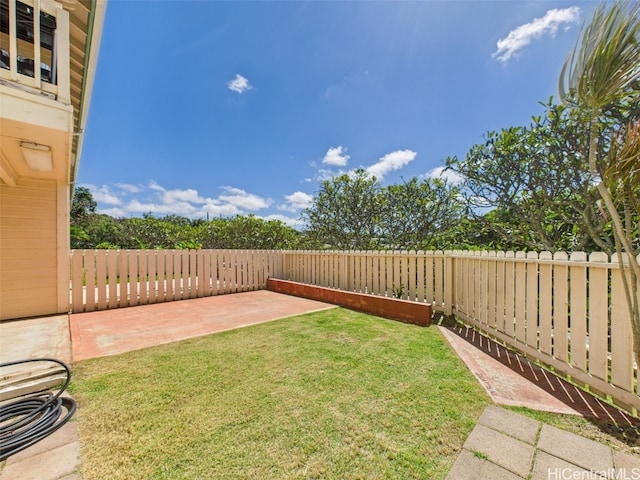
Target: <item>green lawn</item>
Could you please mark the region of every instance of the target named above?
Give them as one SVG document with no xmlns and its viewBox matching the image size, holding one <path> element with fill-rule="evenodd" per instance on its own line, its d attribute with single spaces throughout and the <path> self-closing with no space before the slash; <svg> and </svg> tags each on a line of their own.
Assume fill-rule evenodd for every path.
<svg viewBox="0 0 640 480">
<path fill-rule="evenodd" d="M 81 432 L 83 479 L 273 479 L 316 478 L 357 479 L 395 478 L 444 479 L 477 419 L 490 400 L 436 328 L 421 328 L 337 308 L 126 354 L 83 362 L 75 367 L 71 391 L 80 404 L 77 416 Z"/>
<path fill-rule="evenodd" d="M 482 411 L 491 401 L 436 328 L 422 328 L 337 308 L 129 353 L 76 364 L 70 389 L 79 404 L 78 414 L 82 449 L 82 472 L 84 480 L 151 479 L 444 479 Z M 640 433 L 634 428 L 622 429 L 608 421 L 594 422 L 575 416 L 543 413 L 521 408 L 513 410 L 631 453 L 640 443 Z"/>
</svg>

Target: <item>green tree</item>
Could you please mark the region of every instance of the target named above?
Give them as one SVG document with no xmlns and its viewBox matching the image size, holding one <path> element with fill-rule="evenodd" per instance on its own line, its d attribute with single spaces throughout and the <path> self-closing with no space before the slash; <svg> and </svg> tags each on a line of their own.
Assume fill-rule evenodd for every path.
<svg viewBox="0 0 640 480">
<path fill-rule="evenodd" d="M 514 237 L 507 242 L 519 249 L 532 250 L 601 250 L 610 253 L 614 252 L 614 242 L 597 203 L 599 196 L 588 171 L 589 132 L 588 127 L 589 112 L 584 109 L 554 104 L 551 98 L 545 105 L 545 114 L 535 118 L 529 127 L 511 127 L 498 132 L 489 132 L 485 143 L 473 147 L 463 160 L 453 157 L 447 159 L 447 166 L 465 178 L 460 189 L 473 217 L 500 236 Z M 607 145 L 621 124 L 618 118 L 608 117 L 598 139 L 603 145 Z M 628 109 L 617 112 L 624 117 L 630 113 Z M 487 215 L 487 210 L 496 209 L 495 215 Z M 604 148 L 600 155 L 607 154 Z"/>
<path fill-rule="evenodd" d="M 74 249 L 77 248 L 86 248 L 85 246 L 90 243 L 90 236 L 87 232 L 86 229 L 92 218 L 96 214 L 97 204 L 93 198 L 93 196 L 89 189 L 85 187 L 76 187 L 74 191 L 70 212 L 70 247 Z"/>
<path fill-rule="evenodd" d="M 415 177 L 410 180 L 398 185 L 390 185 L 383 189 L 381 193 L 382 212 L 380 216 L 381 234 L 385 247 L 393 249 L 422 250 L 444 248 L 445 242 L 443 234 L 448 231 L 460 220 L 463 209 L 462 205 L 458 198 L 458 189 L 441 179 L 424 179 L 420 181 Z"/>
<path fill-rule="evenodd" d="M 198 226 L 200 233 L 198 237 L 204 248 L 260 249 L 290 249 L 297 248 L 298 242 L 298 232 L 280 220 L 265 220 L 254 215 L 242 216 L 238 215 L 237 217 L 216 219 Z"/>
<path fill-rule="evenodd" d="M 121 227 L 121 240 L 118 244 L 123 248 L 132 249 L 164 249 L 173 248 L 174 244 L 178 242 L 176 232 L 178 228 L 169 222 L 163 221 L 150 215 L 144 215 L 143 218 L 127 218 L 122 220 Z"/>
<path fill-rule="evenodd" d="M 568 103 L 575 101 L 590 111 L 588 164 L 589 170 L 611 222 L 621 268 L 628 273 L 623 275 L 626 298 L 632 320 L 636 362 L 640 364 L 640 290 L 637 283 L 640 278 L 640 265 L 636 259 L 640 249 L 634 242 L 640 229 L 638 217 L 638 201 L 640 189 L 640 177 L 638 169 L 640 142 L 636 137 L 639 130 L 637 117 L 626 126 L 626 132 L 615 136 L 611 147 L 603 162 L 601 153 L 604 146 L 599 142 L 603 111 L 627 103 L 637 106 L 640 102 L 640 4 L 618 1 L 609 6 L 604 3 L 597 7 L 591 20 L 582 31 L 579 41 L 569 54 L 563 67 L 559 80 L 560 97 Z M 622 261 L 622 253 L 628 254 L 628 265 Z"/>
<path fill-rule="evenodd" d="M 91 216 L 86 228 L 86 231 L 90 239 L 82 245 L 82 248 L 117 248 L 121 247 L 122 237 L 122 222 L 108 215 L 102 214 L 95 214 Z"/>
<path fill-rule="evenodd" d="M 71 224 L 80 227 L 85 226 L 91 216 L 96 213 L 97 205 L 90 190 L 85 187 L 76 187 L 73 195 L 70 213 Z"/>
<path fill-rule="evenodd" d="M 352 175 L 344 174 L 322 182 L 318 194 L 314 197 L 312 205 L 303 211 L 303 216 L 307 221 L 306 236 L 329 248 L 366 250 L 381 247 L 380 216 L 383 208 L 381 197 L 382 188 L 376 177 L 369 175 L 363 168 L 355 171 Z"/>
</svg>

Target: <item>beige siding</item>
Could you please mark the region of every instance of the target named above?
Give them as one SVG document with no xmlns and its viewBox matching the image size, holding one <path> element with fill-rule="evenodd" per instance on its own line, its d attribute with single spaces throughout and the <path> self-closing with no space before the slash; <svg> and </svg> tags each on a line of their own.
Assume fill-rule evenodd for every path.
<svg viewBox="0 0 640 480">
<path fill-rule="evenodd" d="M 0 183 L 0 320 L 60 313 L 59 301 L 58 268 L 59 260 L 58 237 L 58 187 L 54 181 L 30 180 L 22 180 L 13 188 Z"/>
</svg>

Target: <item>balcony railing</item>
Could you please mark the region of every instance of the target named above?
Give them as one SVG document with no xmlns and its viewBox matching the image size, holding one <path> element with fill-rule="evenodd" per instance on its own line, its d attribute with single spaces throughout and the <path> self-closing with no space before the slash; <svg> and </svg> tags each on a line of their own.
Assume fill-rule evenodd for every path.
<svg viewBox="0 0 640 480">
<path fill-rule="evenodd" d="M 70 64 L 69 13 L 51 0 L 0 0 L 0 81 L 5 85 L 9 83 L 35 93 L 47 96 L 65 104 L 70 104 Z"/>
</svg>

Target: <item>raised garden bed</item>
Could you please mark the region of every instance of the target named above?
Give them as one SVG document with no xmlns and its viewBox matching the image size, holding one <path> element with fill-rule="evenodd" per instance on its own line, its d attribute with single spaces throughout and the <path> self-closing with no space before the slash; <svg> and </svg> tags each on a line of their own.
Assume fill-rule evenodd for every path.
<svg viewBox="0 0 640 480">
<path fill-rule="evenodd" d="M 269 278 L 267 282 L 267 289 L 275 292 L 307 298 L 337 305 L 347 308 L 390 319 L 423 326 L 429 326 L 432 318 L 432 305 L 428 303 L 422 303 L 370 294 L 366 294 L 310 285 L 291 281 Z"/>
</svg>

